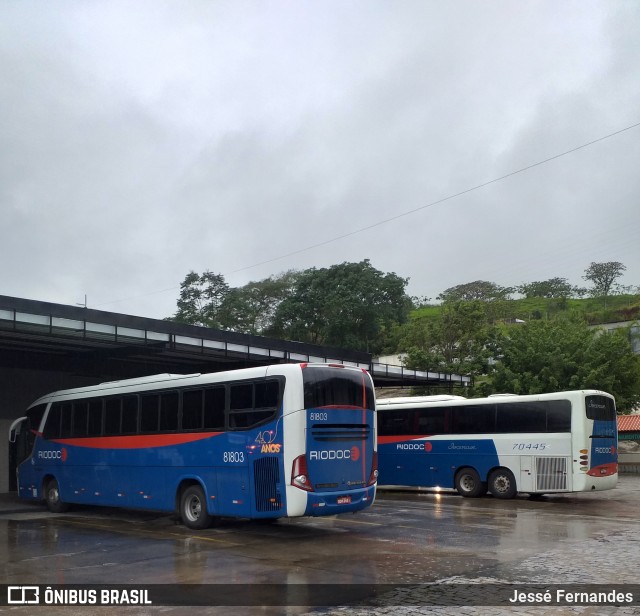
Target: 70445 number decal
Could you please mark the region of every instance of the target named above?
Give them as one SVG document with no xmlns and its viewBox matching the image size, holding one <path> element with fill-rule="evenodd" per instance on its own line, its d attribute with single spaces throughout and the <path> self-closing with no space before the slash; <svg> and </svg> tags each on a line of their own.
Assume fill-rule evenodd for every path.
<svg viewBox="0 0 640 616">
<path fill-rule="evenodd" d="M 550 446 L 546 443 L 515 443 L 512 448 L 512 450 L 524 451 L 527 450 L 536 450 L 541 451 L 546 449 Z"/>
</svg>

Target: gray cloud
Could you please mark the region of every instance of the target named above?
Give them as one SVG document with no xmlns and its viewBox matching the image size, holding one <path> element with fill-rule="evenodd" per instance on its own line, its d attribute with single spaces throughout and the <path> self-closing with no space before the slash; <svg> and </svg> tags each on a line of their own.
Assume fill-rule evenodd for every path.
<svg viewBox="0 0 640 616">
<path fill-rule="evenodd" d="M 447 287 L 480 278 L 506 285 L 563 275 L 576 284 L 591 261 L 619 260 L 627 265 L 626 284 L 640 284 L 639 128 L 510 178 L 361 233 L 255 267 L 249 267 L 335 238 L 483 183 L 640 121 L 639 9 L 636 3 L 476 2 L 210 3 L 193 1 L 179 5 L 162 2 L 91 4 L 65 1 L 52 8 L 35 2 L 5 3 L 0 6 L 0 69 L 5 86 L 0 102 L 0 257 L 3 263 L 0 293 L 73 304 L 88 294 L 89 306 L 161 318 L 174 312 L 178 285 L 188 270 L 222 272 L 233 286 L 283 271 L 369 258 L 378 269 L 410 277 L 410 293 L 434 297 Z"/>
</svg>

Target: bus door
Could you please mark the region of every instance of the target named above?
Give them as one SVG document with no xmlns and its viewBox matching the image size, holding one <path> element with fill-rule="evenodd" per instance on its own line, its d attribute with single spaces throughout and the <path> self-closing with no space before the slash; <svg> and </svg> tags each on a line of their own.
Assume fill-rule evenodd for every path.
<svg viewBox="0 0 640 616">
<path fill-rule="evenodd" d="M 536 490 L 535 479 L 535 460 L 533 456 L 528 455 L 524 455 L 519 457 L 515 457 L 515 462 L 518 464 L 513 466 L 514 469 L 520 468 L 520 476 L 516 478 L 516 483 L 520 492 L 532 492 Z"/>
</svg>

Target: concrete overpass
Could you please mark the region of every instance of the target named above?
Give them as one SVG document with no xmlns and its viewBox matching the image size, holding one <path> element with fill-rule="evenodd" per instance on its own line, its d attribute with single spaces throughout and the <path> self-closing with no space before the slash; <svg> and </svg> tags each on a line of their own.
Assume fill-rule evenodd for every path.
<svg viewBox="0 0 640 616">
<path fill-rule="evenodd" d="M 456 383 L 469 384 L 469 377 L 433 372 L 419 372 L 374 362 L 371 354 L 290 341 L 274 339 L 85 308 L 31 300 L 0 295 L 0 435 L 0 493 L 9 489 L 8 430 L 11 421 L 23 415 L 25 408 L 38 397 L 51 391 L 159 373 L 202 373 L 287 362 L 329 362 L 361 367 L 371 371 L 376 387 L 452 387 Z"/>
</svg>

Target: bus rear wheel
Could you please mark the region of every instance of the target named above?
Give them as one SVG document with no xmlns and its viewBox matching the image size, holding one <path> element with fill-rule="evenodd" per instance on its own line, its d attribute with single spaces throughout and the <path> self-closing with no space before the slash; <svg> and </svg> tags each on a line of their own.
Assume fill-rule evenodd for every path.
<svg viewBox="0 0 640 616">
<path fill-rule="evenodd" d="M 508 469 L 500 468 L 492 472 L 489 477 L 489 490 L 494 497 L 498 498 L 507 499 L 514 498 L 518 492 L 514 475 Z"/>
<path fill-rule="evenodd" d="M 46 484 L 44 492 L 44 495 L 47 507 L 52 513 L 63 513 L 69 510 L 69 505 L 61 500 L 58 482 L 55 478 L 51 478 Z"/>
<path fill-rule="evenodd" d="M 484 491 L 482 482 L 478 473 L 473 468 L 463 468 L 455 475 L 455 487 L 459 494 L 464 497 L 468 497 L 472 498 L 480 496 Z"/>
<path fill-rule="evenodd" d="M 207 505 L 205 495 L 203 489 L 197 485 L 193 485 L 186 488 L 182 494 L 180 502 L 180 513 L 183 523 L 189 528 L 199 530 L 207 528 L 211 523 L 211 517 L 207 512 Z"/>
</svg>

